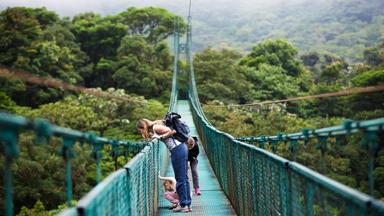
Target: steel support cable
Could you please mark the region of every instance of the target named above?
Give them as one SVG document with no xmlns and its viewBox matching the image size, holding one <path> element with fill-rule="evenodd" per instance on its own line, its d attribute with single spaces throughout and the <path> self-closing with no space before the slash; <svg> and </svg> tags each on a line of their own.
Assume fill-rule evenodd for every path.
<svg viewBox="0 0 384 216">
<path fill-rule="evenodd" d="M 201 116 L 203 116 L 208 123 L 210 124 L 204 113 L 199 100 L 197 90 L 193 65 L 192 48 L 192 18 L 190 14 L 191 12 L 189 11 L 188 21 L 187 40 L 187 60 L 189 68 L 189 96 L 191 100 L 191 101 L 197 108 L 197 110 Z"/>
<path fill-rule="evenodd" d="M 59 88 L 70 91 L 78 93 L 84 93 L 98 97 L 110 98 L 122 101 L 125 101 L 137 103 L 147 103 L 142 101 L 141 101 L 128 97 L 119 96 L 103 91 L 95 89 L 87 88 L 86 87 L 73 85 L 57 79 L 46 77 L 42 77 L 31 74 L 21 70 L 16 69 L 12 69 L 2 65 L 0 65 L 0 76 L 8 79 L 19 80 L 30 83 L 59 89 Z"/>
<path fill-rule="evenodd" d="M 179 64 L 178 66 L 179 58 L 179 38 L 178 25 L 178 21 L 179 20 L 175 19 L 174 42 L 174 64 L 173 68 L 172 85 L 171 95 L 169 109 L 168 111 L 170 112 L 175 110 L 178 96 L 178 89 L 177 74 L 179 70 Z"/>
<path fill-rule="evenodd" d="M 315 99 L 331 97 L 345 96 L 349 95 L 358 94 L 372 93 L 376 92 L 380 92 L 384 91 L 384 85 L 378 85 L 376 86 L 369 86 L 365 87 L 351 88 L 336 92 L 325 93 L 316 95 L 303 96 L 299 97 L 291 98 L 276 100 L 259 102 L 255 103 L 243 104 L 238 104 L 218 105 L 204 104 L 205 106 L 216 107 L 234 107 L 251 106 L 260 105 L 260 106 L 269 104 L 284 103 L 294 101 L 298 101 Z"/>
</svg>

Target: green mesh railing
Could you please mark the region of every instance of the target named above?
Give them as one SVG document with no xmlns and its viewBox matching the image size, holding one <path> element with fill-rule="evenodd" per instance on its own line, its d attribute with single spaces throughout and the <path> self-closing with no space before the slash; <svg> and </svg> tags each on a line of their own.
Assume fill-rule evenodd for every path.
<svg viewBox="0 0 384 216">
<path fill-rule="evenodd" d="M 277 145 L 283 143 L 289 143 L 287 147 L 289 151 L 291 160 L 295 161 L 299 148 L 299 140 L 306 145 L 311 140 L 315 140 L 317 144 L 315 146 L 320 153 L 320 172 L 325 173 L 326 171 L 326 156 L 328 151 L 332 148 L 331 145 L 342 145 L 342 140 L 346 140 L 346 137 L 356 134 L 361 135 L 360 145 L 355 145 L 367 153 L 368 159 L 368 178 L 369 194 L 373 196 L 374 192 L 374 167 L 375 155 L 377 155 L 380 149 L 379 137 L 383 132 L 382 128 L 384 127 L 384 118 L 375 119 L 364 121 L 357 121 L 347 120 L 341 125 L 327 128 L 317 129 L 303 129 L 302 132 L 287 134 L 280 134 L 273 136 L 245 137 L 237 138 L 237 140 L 256 145 L 260 148 L 264 149 L 268 146 L 271 151 L 275 153 L 277 149 Z M 332 138 L 336 142 L 331 142 Z"/>
<path fill-rule="evenodd" d="M 164 144 L 156 142 L 149 142 L 147 146 L 132 159 L 121 169 L 113 173 L 95 187 L 84 197 L 79 201 L 76 207 L 76 211 L 70 210 L 64 211 L 61 215 L 121 215 L 155 215 L 157 209 L 158 197 L 158 186 L 157 174 L 159 170 L 165 170 L 167 163 L 167 152 Z"/>
<path fill-rule="evenodd" d="M 193 66 L 191 49 L 192 45 L 191 20 L 189 16 L 187 40 L 187 52 L 190 78 L 189 87 L 189 98 L 192 108 L 195 124 L 213 169 L 218 180 L 238 215 L 290 215 L 294 216 L 309 215 L 384 215 L 384 204 L 376 199 L 337 182 L 295 162 L 285 159 L 267 151 L 237 140 L 230 135 L 217 130 L 212 126 L 204 115 L 198 97 Z M 355 123 L 337 127 L 331 128 L 332 133 L 327 129 L 313 130 L 314 134 L 307 133 L 294 135 L 306 139 L 314 135 L 321 137 L 322 133 L 329 135 L 341 133 L 349 133 L 363 129 L 367 132 L 363 138 L 368 146 L 375 146 L 372 142 L 376 138 L 370 131 L 382 130 L 383 124 L 383 119 L 367 122 Z M 294 149 L 297 142 L 292 136 L 269 137 L 272 143 L 277 139 L 286 139 L 291 141 L 290 146 Z M 353 128 L 354 124 L 360 127 Z M 344 127 L 342 132 L 339 127 Z M 265 141 L 263 136 L 261 141 Z M 367 127 L 363 126 L 368 123 Z"/>
<path fill-rule="evenodd" d="M 20 153 L 18 139 L 21 132 L 31 130 L 36 134 L 35 143 L 48 143 L 51 137 L 58 137 L 62 139 L 62 146 L 59 154 L 65 159 L 63 163 L 65 167 L 62 171 L 66 173 L 65 178 L 66 191 L 67 205 L 71 206 L 73 197 L 72 192 L 72 177 L 71 160 L 75 157 L 74 150 L 76 142 L 87 143 L 92 146 L 92 156 L 95 160 L 96 166 L 96 182 L 99 182 L 100 178 L 100 167 L 101 151 L 104 145 L 111 145 L 112 147 L 111 153 L 115 162 L 117 163 L 117 156 L 125 156 L 126 161 L 128 153 L 138 153 L 147 143 L 136 143 L 127 141 L 125 142 L 96 136 L 93 132 L 83 132 L 52 125 L 45 120 L 39 119 L 34 120 L 5 113 L 0 113 L 0 146 L 5 157 L 4 175 L 5 205 L 6 210 L 5 215 L 9 216 L 14 215 L 13 206 L 13 193 L 12 174 L 11 169 L 13 161 L 18 157 Z"/>
<path fill-rule="evenodd" d="M 224 191 L 230 200 L 234 208 L 239 215 L 384 215 L 384 207 L 383 203 L 371 197 L 339 183 L 301 165 L 295 162 L 290 161 L 259 148 L 236 140 L 228 134 L 219 131 L 207 123 L 204 118 L 197 113 L 196 108 L 192 103 L 194 119 L 198 129 L 199 134 L 214 171 Z"/>
</svg>

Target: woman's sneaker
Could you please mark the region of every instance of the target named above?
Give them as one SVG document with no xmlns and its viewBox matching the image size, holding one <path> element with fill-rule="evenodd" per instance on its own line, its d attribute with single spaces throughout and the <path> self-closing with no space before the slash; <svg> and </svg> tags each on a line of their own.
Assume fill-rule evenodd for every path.
<svg viewBox="0 0 384 216">
<path fill-rule="evenodd" d="M 187 205 L 187 209 L 183 210 L 184 213 L 187 213 L 192 211 L 192 208 L 188 206 Z"/>
<path fill-rule="evenodd" d="M 189 207 L 187 206 L 181 207 L 180 205 L 178 206 L 171 211 L 175 212 L 189 212 Z"/>
<path fill-rule="evenodd" d="M 195 188 L 195 194 L 197 195 L 201 195 L 200 189 L 199 188 Z"/>
</svg>

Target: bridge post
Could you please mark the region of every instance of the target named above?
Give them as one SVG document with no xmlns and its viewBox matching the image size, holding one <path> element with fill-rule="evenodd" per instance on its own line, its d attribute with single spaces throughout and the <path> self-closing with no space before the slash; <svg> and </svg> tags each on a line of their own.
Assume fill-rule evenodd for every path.
<svg viewBox="0 0 384 216">
<path fill-rule="evenodd" d="M 319 136 L 317 137 L 318 141 L 318 145 L 317 143 L 316 148 L 320 150 L 321 154 L 320 163 L 321 161 L 320 168 L 321 173 L 325 174 L 326 172 L 327 167 L 326 162 L 326 152 L 328 148 L 327 143 L 328 137 L 326 136 Z"/>
<path fill-rule="evenodd" d="M 297 150 L 298 140 L 296 139 L 292 139 L 291 141 L 290 139 L 289 145 L 288 147 L 291 154 L 291 157 L 293 161 L 296 161 L 297 152 L 298 148 Z"/>
<path fill-rule="evenodd" d="M 368 165 L 368 179 L 369 189 L 369 193 L 372 197 L 374 194 L 374 175 L 373 170 L 374 172 L 375 155 L 379 147 L 378 142 L 378 138 L 377 131 L 365 131 L 362 139 L 361 142 L 362 147 L 366 149 L 368 152 L 368 158 L 369 156 Z"/>
<path fill-rule="evenodd" d="M 307 181 L 306 188 L 305 197 L 306 207 L 306 211 L 305 215 L 309 216 L 313 216 L 314 214 L 314 210 L 313 206 L 314 200 L 315 189 L 312 183 L 308 182 Z"/>
<path fill-rule="evenodd" d="M 115 171 L 118 170 L 118 163 L 117 159 L 119 155 L 118 154 L 118 144 L 119 144 L 117 140 L 113 140 L 111 141 L 112 151 L 112 155 L 114 163 L 114 169 Z"/>
<path fill-rule="evenodd" d="M 68 206 L 72 206 L 72 181 L 71 162 L 71 158 L 75 157 L 74 156 L 74 154 L 73 147 L 76 141 L 72 138 L 68 137 L 63 137 L 63 142 L 64 144 L 61 151 L 61 154 L 65 161 L 66 179 L 66 188 L 67 200 L 67 204 Z"/>
<path fill-rule="evenodd" d="M 14 215 L 13 210 L 13 194 L 12 175 L 11 166 L 12 168 L 13 159 L 18 157 L 19 155 L 18 140 L 18 132 L 17 128 L 1 128 L 0 133 L 0 141 L 4 144 L 5 156 L 4 180 L 5 194 L 5 215 L 8 216 L 12 216 Z"/>
<path fill-rule="evenodd" d="M 99 183 L 101 179 L 101 175 L 100 160 L 102 157 L 103 156 L 101 152 L 100 151 L 102 148 L 104 144 L 101 142 L 97 141 L 96 136 L 96 134 L 92 132 L 90 132 L 85 135 L 89 142 L 92 146 L 92 154 L 91 152 L 92 157 L 96 162 L 96 184 L 98 184 Z"/>
</svg>

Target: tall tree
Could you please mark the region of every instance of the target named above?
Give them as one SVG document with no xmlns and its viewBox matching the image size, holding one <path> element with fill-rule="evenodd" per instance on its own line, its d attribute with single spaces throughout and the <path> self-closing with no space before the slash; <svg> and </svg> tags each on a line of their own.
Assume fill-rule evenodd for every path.
<svg viewBox="0 0 384 216">
<path fill-rule="evenodd" d="M 208 48 L 195 56 L 194 62 L 198 91 L 202 102 L 214 100 L 218 100 L 226 102 L 239 103 L 244 103 L 252 100 L 252 83 L 248 82 L 244 74 L 244 68 L 243 68 L 237 64 L 241 56 L 238 52 L 231 50 L 224 49 L 222 50 L 215 50 Z"/>
<path fill-rule="evenodd" d="M 273 99 L 280 99 L 297 95 L 302 91 L 307 91 L 309 88 L 311 80 L 311 76 L 308 71 L 305 70 L 304 66 L 296 57 L 298 52 L 296 48 L 285 40 L 267 40 L 257 44 L 247 56 L 241 59 L 239 64 L 249 67 L 246 73 L 246 78 L 252 82 L 256 93 L 256 99 L 260 100 Z"/>
<path fill-rule="evenodd" d="M 73 31 L 75 35 L 77 40 L 81 45 L 82 50 L 86 52 L 90 58 L 93 63 L 96 64 L 100 58 L 114 58 L 116 54 L 116 50 L 119 46 L 121 40 L 126 33 L 127 27 L 120 23 L 114 22 L 113 17 L 107 17 L 103 18 L 96 14 L 92 13 L 86 13 L 75 16 L 73 20 Z"/>
<path fill-rule="evenodd" d="M 126 10 L 118 15 L 120 21 L 128 27 L 128 33 L 132 35 L 143 35 L 151 44 L 155 45 L 165 39 L 169 36 L 174 33 L 174 25 L 176 19 L 179 23 L 179 29 L 182 34 L 185 30 L 186 26 L 182 18 L 171 13 L 164 9 L 155 7 L 137 8 L 131 7 Z"/>
<path fill-rule="evenodd" d="M 77 69 L 79 69 L 83 63 L 85 58 L 79 47 L 74 41 L 75 38 L 69 30 L 60 25 L 65 25 L 59 21 L 58 17 L 54 12 L 50 12 L 43 8 L 32 9 L 28 8 L 17 7 L 7 9 L 0 14 L 0 63 L 13 68 L 22 69 L 39 76 L 47 76 L 57 78 L 73 84 L 78 82 L 81 78 L 77 73 Z M 3 90 L 19 104 L 35 106 L 61 98 L 66 93 L 62 91 L 33 85 L 26 85 L 17 82 L 0 79 L 2 86 L 8 86 Z"/>
</svg>

